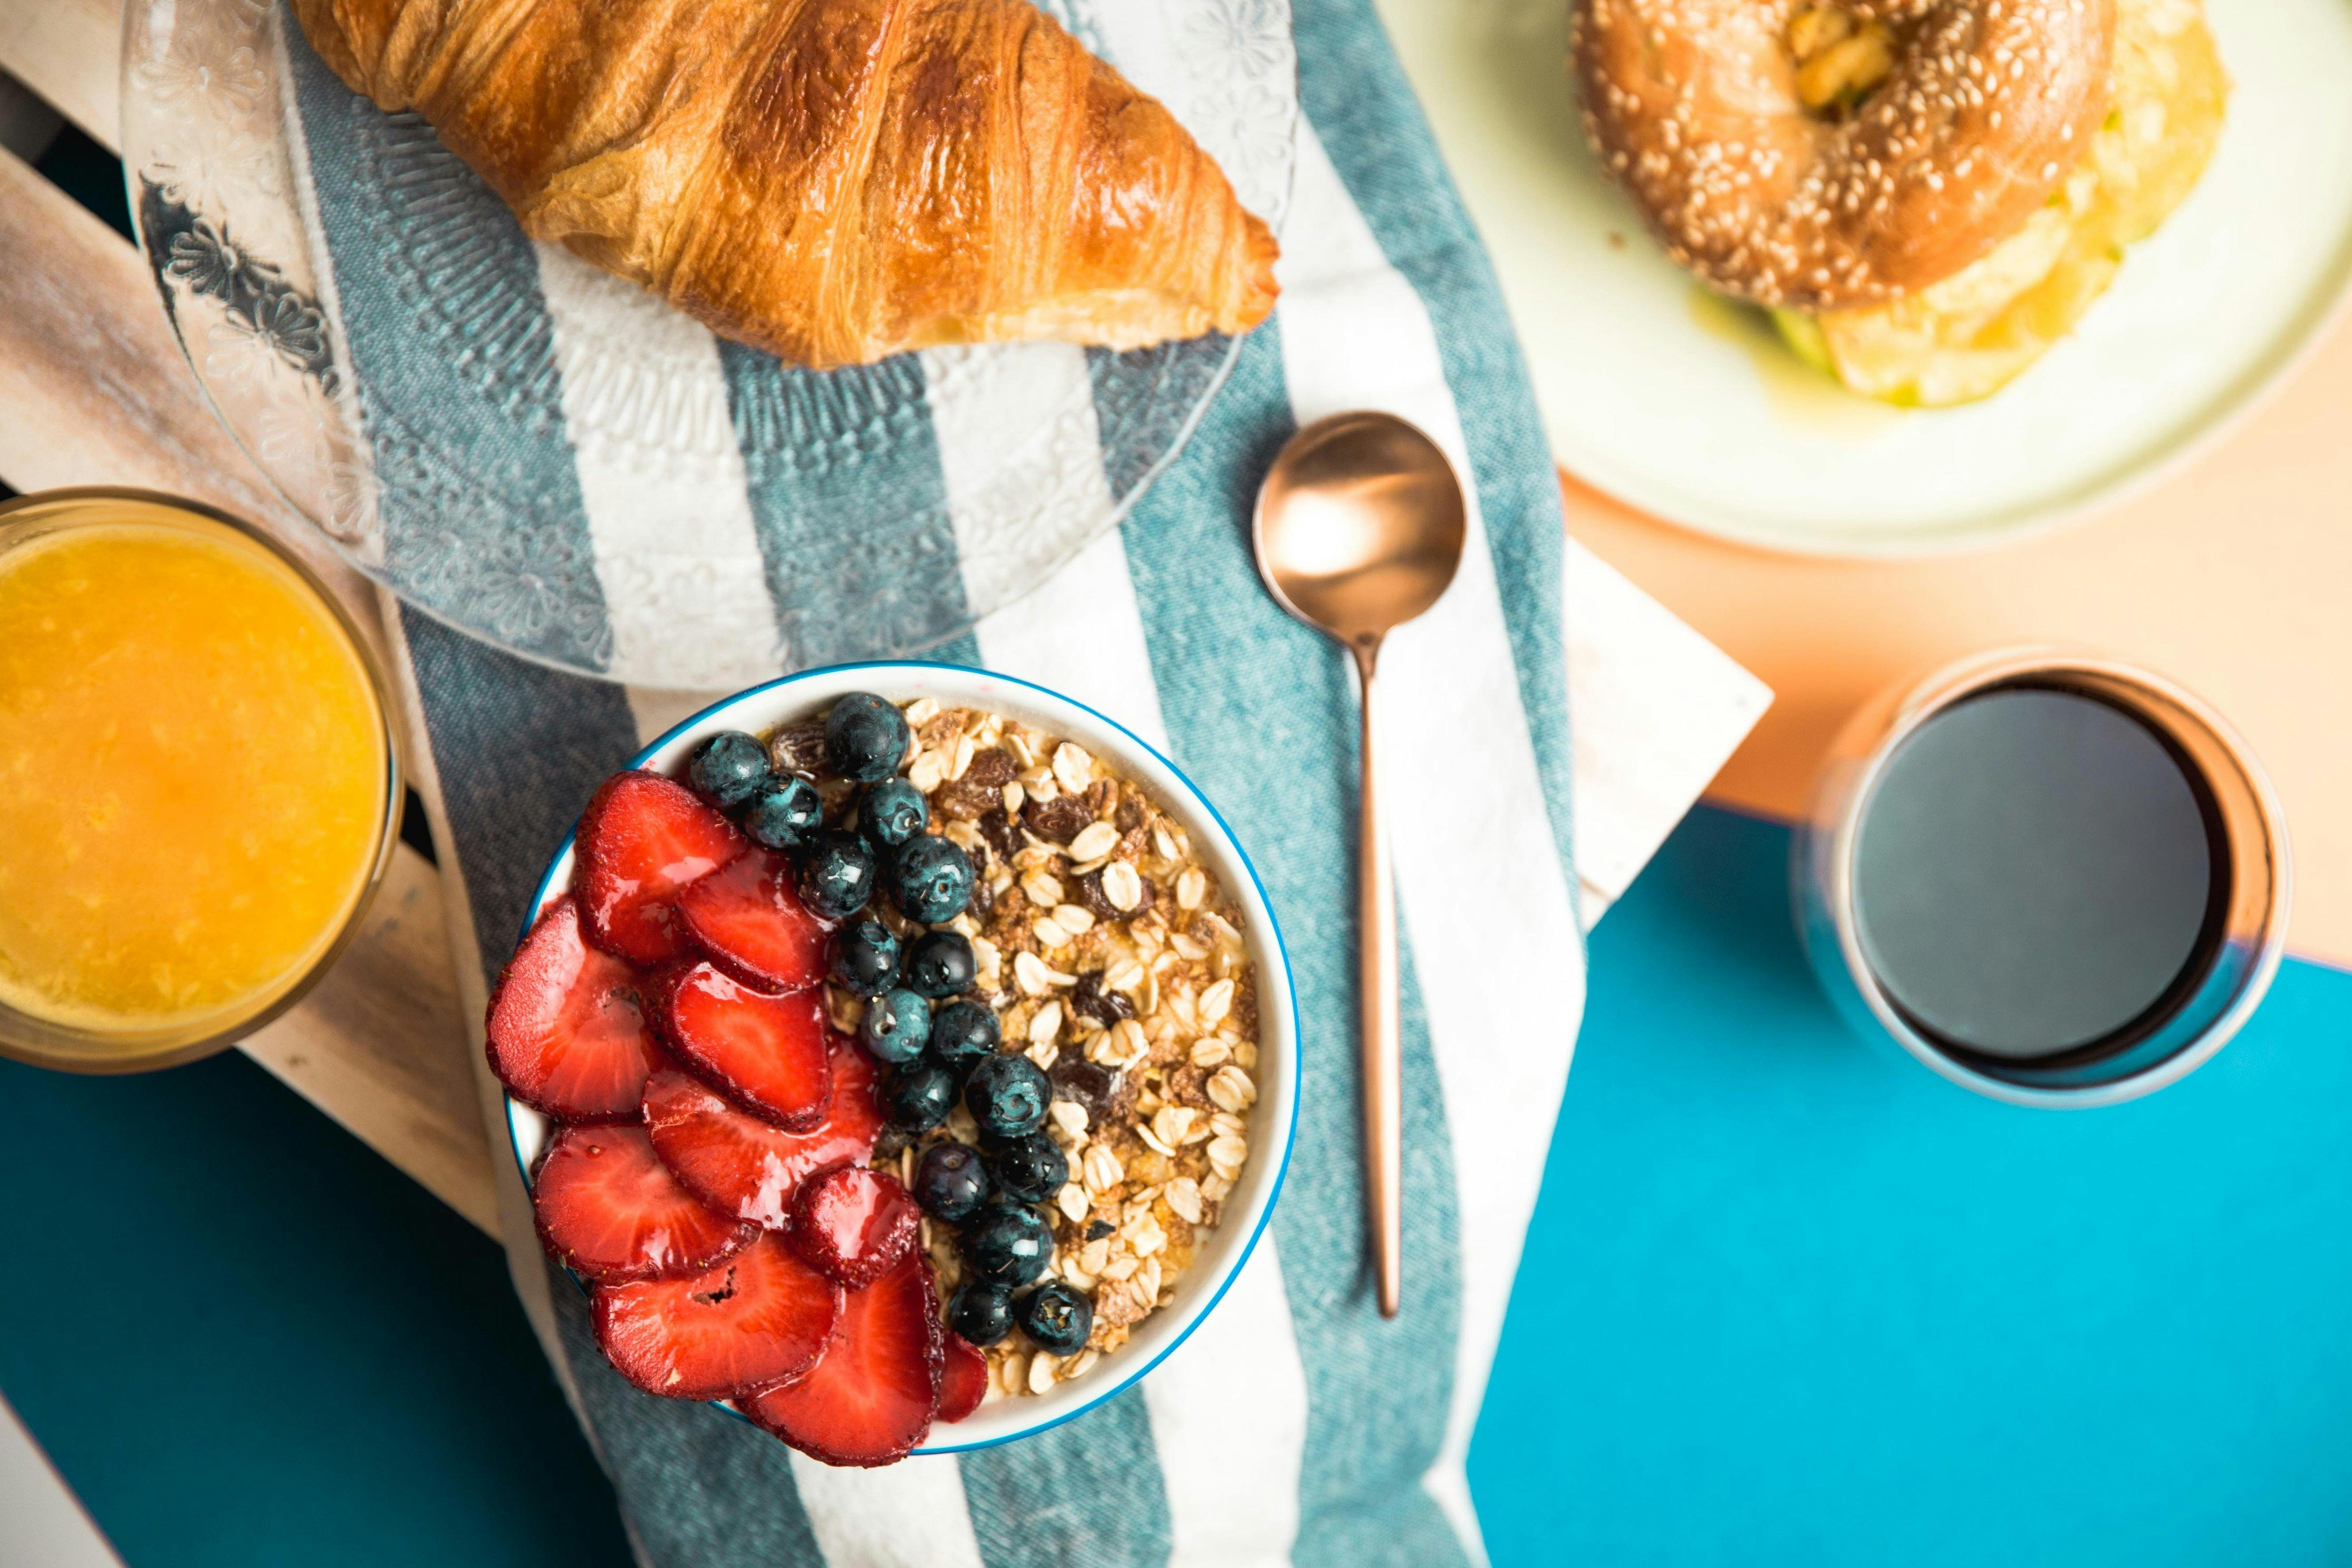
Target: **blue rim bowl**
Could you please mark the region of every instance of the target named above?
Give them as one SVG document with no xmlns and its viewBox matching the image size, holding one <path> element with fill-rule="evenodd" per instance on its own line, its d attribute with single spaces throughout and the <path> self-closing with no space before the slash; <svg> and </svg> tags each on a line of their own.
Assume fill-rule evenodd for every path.
<svg viewBox="0 0 2352 1568">
<path fill-rule="evenodd" d="M 1185 1341 L 1223 1298 L 1268 1225 L 1295 1144 L 1299 1084 L 1297 1004 L 1287 955 L 1263 883 L 1228 825 L 1202 791 L 1169 759 L 1118 722 L 1055 691 L 1009 676 L 967 666 L 912 661 L 882 661 L 835 665 L 784 676 L 727 696 L 675 727 L 635 755 L 626 766 L 677 775 L 695 743 L 718 729 L 761 732 L 821 713 L 835 699 L 853 691 L 874 691 L 900 704 L 928 695 L 942 703 L 994 711 L 1077 742 L 1147 788 L 1185 826 L 1194 851 L 1242 907 L 1244 944 L 1256 973 L 1259 1001 L 1259 1099 L 1251 1111 L 1251 1156 L 1220 1218 L 1167 1305 L 1139 1324 L 1128 1343 L 1082 1377 L 1056 1384 L 1045 1395 L 990 1400 L 961 1425 L 938 1428 L 917 1454 L 963 1453 L 1018 1440 L 1075 1419 L 1135 1385 Z M 506 1103 L 510 1147 L 526 1186 L 551 1126 L 547 1118 L 509 1096 Z M 538 883 L 525 925 L 571 885 L 577 827 L 562 843 Z"/>
</svg>

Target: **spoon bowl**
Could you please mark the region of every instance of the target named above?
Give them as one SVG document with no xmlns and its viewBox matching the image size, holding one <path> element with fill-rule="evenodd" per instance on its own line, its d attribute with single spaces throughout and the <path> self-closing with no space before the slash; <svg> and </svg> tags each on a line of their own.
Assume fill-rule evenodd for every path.
<svg viewBox="0 0 2352 1568">
<path fill-rule="evenodd" d="M 1426 612 L 1452 582 L 1466 541 L 1466 514 L 1461 488 L 1443 451 L 1418 428 L 1390 414 L 1364 412 L 1333 415 L 1303 428 L 1286 444 L 1260 489 L 1253 522 L 1257 567 L 1271 593 L 1289 614 L 1355 649 L 1376 645 L 1387 632 Z"/>
<path fill-rule="evenodd" d="M 1349 647 L 1360 677 L 1361 721 L 1358 862 L 1360 1040 L 1368 1216 L 1380 1310 L 1392 1319 L 1402 1305 L 1402 1097 L 1393 879 L 1379 814 L 1374 727 L 1374 674 L 1386 633 L 1433 607 L 1455 575 L 1466 541 L 1466 510 L 1460 485 L 1444 452 L 1422 431 L 1394 415 L 1367 411 L 1329 416 L 1300 430 L 1279 454 L 1259 492 L 1252 528 L 1255 559 L 1269 591 L 1288 613 Z"/>
</svg>

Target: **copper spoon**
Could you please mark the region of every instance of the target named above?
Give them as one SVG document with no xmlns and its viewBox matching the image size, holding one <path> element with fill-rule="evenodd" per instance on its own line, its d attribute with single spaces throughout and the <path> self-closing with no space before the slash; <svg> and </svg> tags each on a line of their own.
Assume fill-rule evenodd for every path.
<svg viewBox="0 0 2352 1568">
<path fill-rule="evenodd" d="M 1300 430 L 1281 450 L 1259 492 L 1252 528 L 1258 570 L 1276 601 L 1295 618 L 1342 643 L 1354 657 L 1361 689 L 1359 843 L 1360 1044 L 1369 1215 L 1382 1316 L 1396 1317 L 1401 1298 L 1401 1063 L 1393 876 L 1378 811 L 1374 757 L 1374 674 L 1385 635 L 1430 609 L 1451 584 L 1465 546 L 1466 518 L 1461 488 L 1444 452 L 1415 426 L 1385 413 L 1360 412 L 1328 416 Z"/>
</svg>

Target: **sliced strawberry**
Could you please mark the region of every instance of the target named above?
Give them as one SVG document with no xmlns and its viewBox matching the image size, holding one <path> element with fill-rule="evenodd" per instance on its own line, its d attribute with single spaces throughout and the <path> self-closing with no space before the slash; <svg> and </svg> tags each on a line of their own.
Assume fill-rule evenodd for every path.
<svg viewBox="0 0 2352 1568">
<path fill-rule="evenodd" d="M 551 1255 L 590 1280 L 608 1283 L 701 1274 L 746 1247 L 760 1235 L 758 1227 L 718 1214 L 692 1197 L 659 1162 L 642 1126 L 565 1127 L 553 1140 L 535 1177 L 532 1191 L 539 1234 Z"/>
<path fill-rule="evenodd" d="M 788 1131 L 812 1132 L 824 1122 L 833 1092 L 825 1021 L 820 992 L 778 994 L 751 988 L 706 960 L 667 973 L 651 988 L 651 1010 L 658 1031 L 688 1066 L 742 1105 Z"/>
<path fill-rule="evenodd" d="M 988 1388 L 988 1367 L 983 1353 L 952 1332 L 944 1333 L 944 1361 L 937 1421 L 957 1423 L 970 1416 L 983 1401 Z"/>
<path fill-rule="evenodd" d="M 565 894 L 543 912 L 502 972 L 487 1013 L 488 1059 L 495 1073 L 520 1100 L 567 1123 L 608 1121 L 628 1117 L 636 1110 L 649 1073 L 664 1060 L 640 1006 L 637 977 L 628 965 L 586 944 L 578 902 Z"/>
<path fill-rule="evenodd" d="M 834 1095 L 825 1123 L 811 1134 L 789 1134 L 742 1111 L 695 1078 L 676 1070 L 656 1072 L 646 1084 L 643 1112 L 656 1155 L 688 1189 L 719 1210 L 776 1230 L 786 1226 L 802 1181 L 814 1171 L 871 1159 L 882 1120 L 874 1099 L 875 1072 L 868 1060 L 845 1037 L 834 1036 L 829 1051 Z"/>
<path fill-rule="evenodd" d="M 892 1268 L 914 1247 L 920 1212 L 904 1186 L 895 1176 L 854 1164 L 838 1167 L 804 1181 L 795 1203 L 789 1238 L 803 1258 L 848 1290 L 862 1290 Z"/>
<path fill-rule="evenodd" d="M 739 1397 L 804 1375 L 825 1352 L 843 1305 L 843 1291 L 799 1259 L 776 1237 L 762 1236 L 741 1252 L 693 1278 L 598 1286 L 593 1295 L 597 1342 L 608 1359 L 633 1385 L 651 1394 L 688 1401 Z"/>
<path fill-rule="evenodd" d="M 910 1255 L 872 1285 L 847 1294 L 831 1342 L 814 1369 L 795 1382 L 742 1401 L 741 1408 L 753 1421 L 811 1457 L 831 1465 L 870 1467 L 891 1463 L 910 1452 L 928 1433 L 940 1399 L 943 1336 L 929 1265 L 920 1255 Z"/>
<path fill-rule="evenodd" d="M 671 961 L 686 950 L 671 902 L 681 888 L 735 859 L 749 844 L 731 823 L 679 783 L 650 772 L 634 770 L 615 774 L 602 785 L 582 816 L 578 838 L 581 889 L 590 940 L 607 951 L 646 967 Z"/>
<path fill-rule="evenodd" d="M 818 985 L 826 973 L 829 925 L 807 910 L 796 894 L 791 862 L 774 852 L 754 849 L 688 885 L 675 900 L 677 921 L 694 944 L 724 969 L 744 982 L 772 991 L 796 991 Z"/>
</svg>

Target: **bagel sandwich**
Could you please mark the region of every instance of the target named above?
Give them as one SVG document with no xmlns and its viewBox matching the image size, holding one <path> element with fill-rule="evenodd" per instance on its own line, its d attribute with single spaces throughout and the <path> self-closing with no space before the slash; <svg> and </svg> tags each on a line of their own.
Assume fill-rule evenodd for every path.
<svg viewBox="0 0 2352 1568">
<path fill-rule="evenodd" d="M 1946 406 L 1985 397 L 2009 382 L 2070 330 L 2118 272 L 2126 246 L 2155 232 L 2200 177 L 2221 133 L 2230 83 L 2197 0 L 1573 0 L 1572 54 L 1588 137 L 1670 256 L 1712 287 L 1768 308 L 1792 350 L 1857 392 L 1906 406 Z"/>
</svg>

